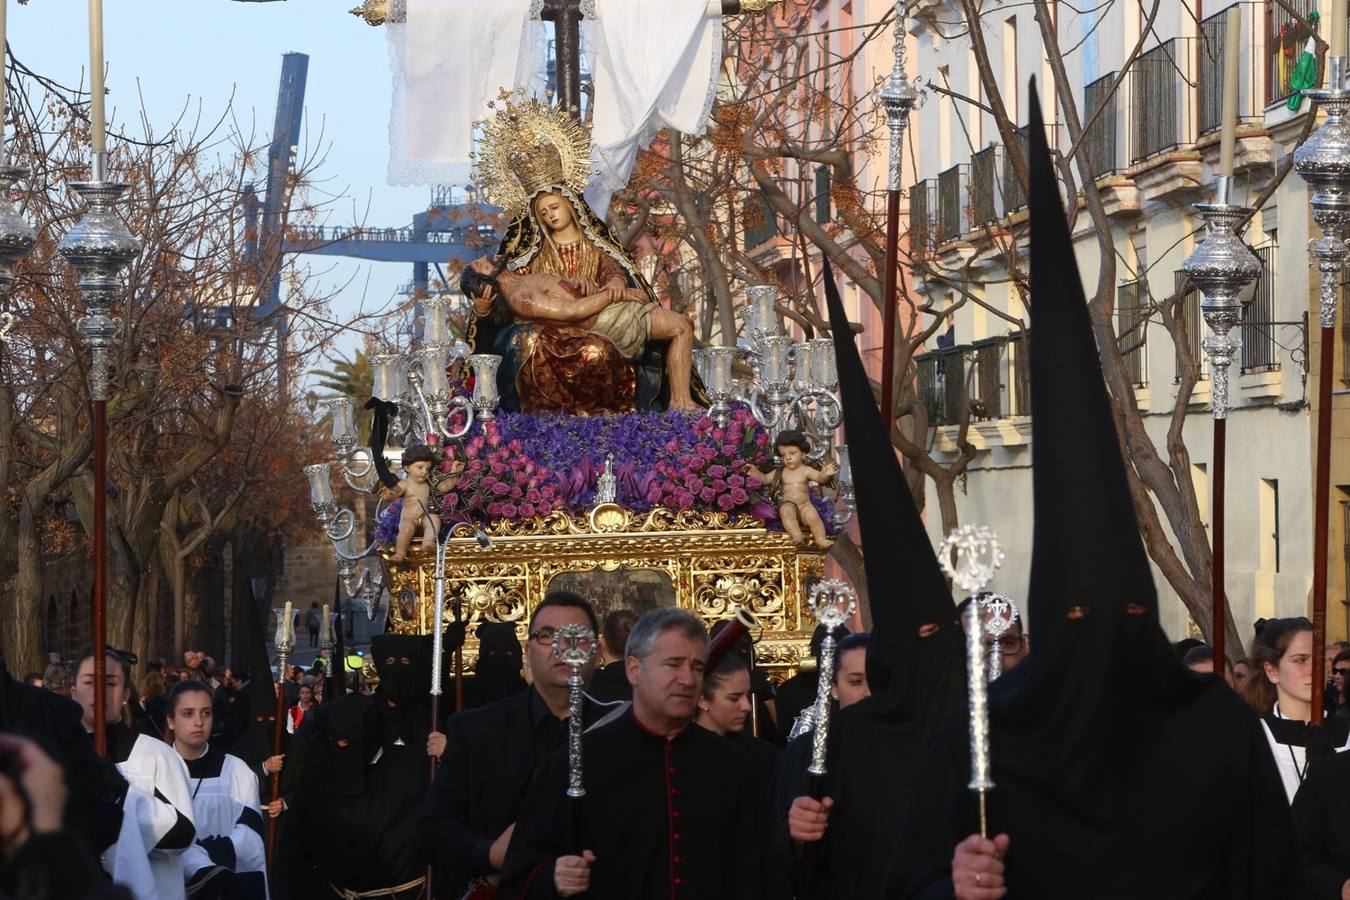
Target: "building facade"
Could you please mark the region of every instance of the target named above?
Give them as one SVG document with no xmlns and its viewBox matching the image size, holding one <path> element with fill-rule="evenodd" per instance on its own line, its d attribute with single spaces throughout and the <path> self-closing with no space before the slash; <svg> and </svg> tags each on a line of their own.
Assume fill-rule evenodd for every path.
<svg viewBox="0 0 1350 900">
<path fill-rule="evenodd" d="M 975 23 L 966 22 L 962 5 L 945 1 L 911 9 L 913 78 L 928 86 L 926 102 L 916 115 L 914 174 L 908 193 L 915 286 L 938 310 L 956 307 L 944 338 L 918 361 L 918 382 L 935 424 L 933 445 L 950 456 L 964 416 L 977 453 L 957 502 L 961 522 L 993 526 L 1009 552 L 995 586 L 1021 602 L 1028 582 L 1031 544 L 1031 441 L 1024 337 L 1034 326 L 1034 298 L 1025 298 L 1026 200 L 1009 144 L 1025 148 L 1025 131 L 999 128 L 994 112 L 1001 105 L 1013 127 L 1026 123 L 1034 75 L 1052 148 L 1086 161 L 1064 193 L 1080 197 L 1074 232 L 1078 268 L 1088 298 L 1109 290 L 1115 336 L 1139 412 L 1159 456 L 1168 461 L 1169 441 L 1184 442 L 1193 486 L 1206 529 L 1212 504 L 1210 382 L 1200 343 L 1207 333 L 1194 289 L 1187 294 L 1178 268 L 1203 236 L 1203 222 L 1192 204 L 1213 200 L 1221 108 L 1225 3 L 1193 10 L 1180 3 L 1162 4 L 1151 26 L 1138 5 L 1117 4 L 1078 10 L 1050 3 L 1058 49 L 1047 50 L 1033 5 L 985 1 Z M 1312 567 L 1312 423 L 1308 312 L 1314 289 L 1308 270 L 1309 190 L 1285 165 L 1307 120 L 1309 104 L 1290 110 L 1288 76 L 1307 36 L 1282 5 L 1272 3 L 1237 3 L 1241 20 L 1239 126 L 1234 202 L 1258 206 L 1244 236 L 1264 266 L 1261 278 L 1247 293 L 1239 359 L 1232 365 L 1227 455 L 1226 590 L 1239 633 L 1246 644 L 1256 618 L 1307 614 Z M 1155 568 L 1164 626 L 1174 639 L 1196 633 L 1176 592 Z M 1345 530 L 1338 530 L 1330 615 L 1332 636 L 1344 635 Z M 1087 213 L 1077 183 L 1086 176 L 1097 184 L 1111 233 L 1103 239 Z M 1084 131 L 1077 145 L 1070 135 L 1069 112 L 1056 96 L 1055 56 Z M 1200 377 L 1187 398 L 1177 397 L 1186 356 L 1197 361 Z M 1099 285 L 1104 247 L 1115 262 L 1114 284 Z M 1166 327 L 1168 310 L 1185 323 L 1184 330 Z M 1340 509 L 1350 518 L 1350 488 L 1345 488 Z M 940 523 L 930 514 L 929 528 L 938 540 Z M 1350 468 L 1333 483 L 1350 483 Z"/>
</svg>

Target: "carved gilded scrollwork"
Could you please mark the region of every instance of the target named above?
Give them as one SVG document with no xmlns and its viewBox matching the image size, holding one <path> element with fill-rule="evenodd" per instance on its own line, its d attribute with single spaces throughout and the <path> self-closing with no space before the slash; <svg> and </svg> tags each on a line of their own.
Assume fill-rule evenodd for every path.
<svg viewBox="0 0 1350 900">
<path fill-rule="evenodd" d="M 802 614 L 804 590 L 823 575 L 824 555 L 795 547 L 784 533 L 766 531 L 754 518 L 692 510 L 635 512 L 604 503 L 587 516 L 575 518 L 560 512 L 528 520 L 494 522 L 484 530 L 493 538 L 491 549 L 483 549 L 468 528 L 456 529 L 446 553 L 447 597 L 458 598 L 471 635 L 479 621 L 515 622 L 518 637 L 524 641 L 529 614 L 559 574 L 647 570 L 661 573 L 671 581 L 677 605 L 697 613 L 709 625 L 729 616 L 736 605 L 746 605 L 763 623 L 755 658 L 773 680 L 780 681 L 792 674 L 805 654 L 814 623 Z M 398 633 L 430 633 L 433 619 L 434 557 L 419 550 L 404 564 L 388 564 L 394 595 L 406 588 L 417 596 L 416 611 L 407 604 L 392 604 L 388 629 Z M 463 651 L 468 666 L 477 656 L 477 641 L 471 636 Z"/>
</svg>

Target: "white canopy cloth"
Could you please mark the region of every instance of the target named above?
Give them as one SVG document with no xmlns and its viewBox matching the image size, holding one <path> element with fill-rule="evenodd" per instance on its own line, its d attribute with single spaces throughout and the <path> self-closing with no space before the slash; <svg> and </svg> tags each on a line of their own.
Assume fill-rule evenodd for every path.
<svg viewBox="0 0 1350 900">
<path fill-rule="evenodd" d="M 538 92 L 547 46 L 539 17 L 543 0 L 407 0 L 406 23 L 387 23 L 394 84 L 391 123 L 390 183 L 401 185 L 450 185 L 467 183 L 474 122 L 487 115 L 487 105 L 503 88 Z M 582 32 L 583 70 L 592 72 L 594 92 L 592 130 L 594 177 L 586 198 L 602 216 L 613 192 L 627 183 L 638 153 L 664 127 L 701 135 L 711 112 L 721 68 L 721 5 L 704 0 L 585 0 Z"/>
</svg>

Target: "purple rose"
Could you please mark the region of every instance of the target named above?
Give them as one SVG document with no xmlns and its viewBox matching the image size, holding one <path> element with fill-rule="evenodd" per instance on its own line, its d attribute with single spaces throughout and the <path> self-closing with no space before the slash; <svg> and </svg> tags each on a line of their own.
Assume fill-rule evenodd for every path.
<svg viewBox="0 0 1350 900">
<path fill-rule="evenodd" d="M 727 511 L 731 510 L 735 506 L 735 502 L 730 494 L 723 494 L 717 497 L 717 504 L 722 510 Z"/>
<path fill-rule="evenodd" d="M 748 502 L 748 494 L 743 488 L 733 488 L 730 494 L 734 504 L 738 506 Z"/>
<path fill-rule="evenodd" d="M 705 503 L 712 503 L 717 497 L 717 493 L 710 487 L 704 487 L 699 493 L 699 498 Z"/>
<path fill-rule="evenodd" d="M 501 505 L 500 511 L 500 515 L 507 518 L 512 518 L 516 516 L 517 512 L 517 507 L 513 504 L 505 503 Z"/>
<path fill-rule="evenodd" d="M 708 467 L 707 473 L 714 478 L 722 478 L 726 476 L 727 472 L 726 466 L 719 464 L 715 464 Z"/>
</svg>

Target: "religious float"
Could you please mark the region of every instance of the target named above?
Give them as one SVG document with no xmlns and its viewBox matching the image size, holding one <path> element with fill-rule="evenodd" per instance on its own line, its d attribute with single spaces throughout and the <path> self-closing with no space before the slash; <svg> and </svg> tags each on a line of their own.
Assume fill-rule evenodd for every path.
<svg viewBox="0 0 1350 900">
<path fill-rule="evenodd" d="M 775 682 L 790 676 L 805 656 L 815 622 L 805 596 L 822 577 L 831 540 L 853 513 L 846 447 L 834 444 L 840 416 L 831 340 L 793 341 L 781 331 L 774 287 L 751 287 L 746 303 L 747 342 L 695 350 L 689 321 L 665 308 L 634 262 L 583 197 L 590 159 L 587 135 L 567 113 L 539 101 L 503 95 L 483 127 L 476 176 L 493 203 L 510 213 L 510 223 L 496 252 L 465 268 L 458 285 L 472 309 L 462 338 L 449 327 L 450 297 L 424 298 L 422 340 L 407 353 L 375 355 L 370 446 L 359 446 L 351 399 L 327 400 L 342 478 L 354 490 L 382 495 L 370 536 L 363 542 L 354 509 L 338 509 L 328 464 L 306 466 L 315 512 L 335 547 L 348 595 L 363 598 L 372 616 L 388 591 L 387 631 L 404 634 L 434 634 L 437 622 L 462 621 L 468 628 L 461 663 L 470 672 L 477 655 L 476 625 L 486 621 L 513 623 L 522 642 L 531 611 L 549 589 L 566 588 L 590 599 L 602 619 L 611 609 L 679 605 L 711 625 L 743 609 L 756 620 L 755 661 Z"/>
</svg>

